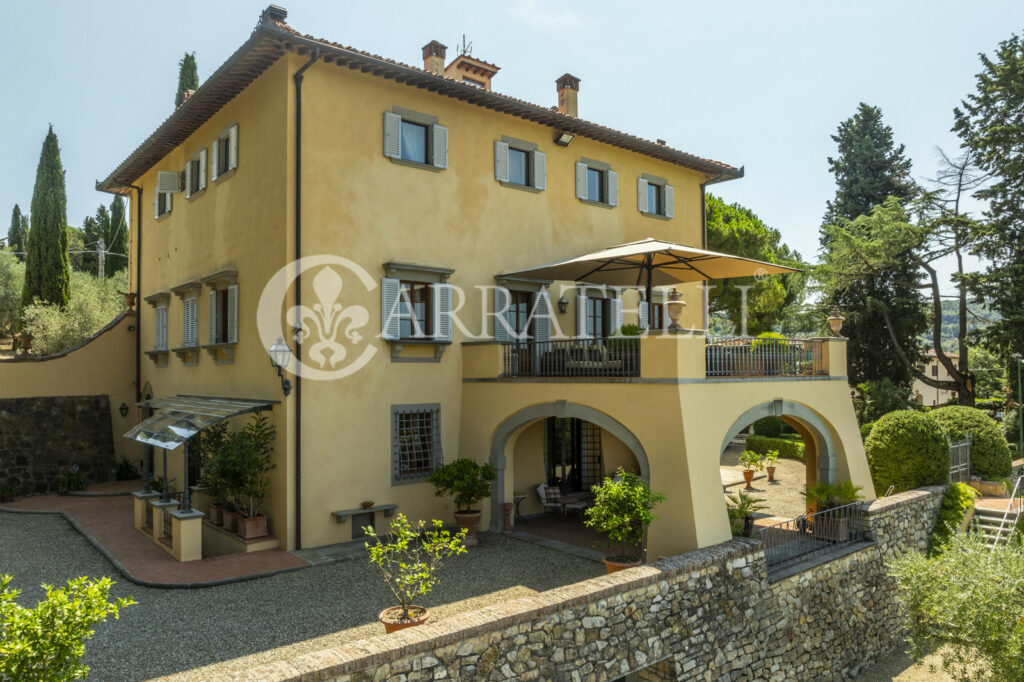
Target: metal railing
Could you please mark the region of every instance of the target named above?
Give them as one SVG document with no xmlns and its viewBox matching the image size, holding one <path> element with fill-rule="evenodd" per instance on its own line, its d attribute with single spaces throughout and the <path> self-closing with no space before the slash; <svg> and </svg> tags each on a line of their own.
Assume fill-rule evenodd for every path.
<svg viewBox="0 0 1024 682">
<path fill-rule="evenodd" d="M 164 538 L 171 542 L 173 541 L 173 523 L 169 508 L 165 508 L 162 515 L 163 525 L 163 534 L 162 538 Z"/>
<path fill-rule="evenodd" d="M 819 339 L 744 337 L 708 337 L 706 349 L 706 376 L 712 377 L 793 376 L 810 376 L 827 374 L 823 360 L 823 341 Z"/>
<path fill-rule="evenodd" d="M 844 546 L 867 540 L 864 507 L 860 502 L 849 504 L 810 514 L 762 528 L 758 537 L 763 546 L 769 572 Z"/>
<path fill-rule="evenodd" d="M 950 461 L 949 474 L 951 483 L 969 483 L 970 477 L 970 457 L 972 442 L 972 438 L 970 434 L 966 434 L 966 437 L 962 440 L 950 443 Z"/>
<path fill-rule="evenodd" d="M 993 546 L 999 545 L 1005 529 L 1008 538 L 1012 533 L 1015 526 L 1019 519 L 1022 509 L 1024 509 L 1024 490 L 1022 490 L 1022 481 L 1024 481 L 1024 474 L 1017 477 L 1009 500 L 998 530 L 993 541 Z M 1012 515 L 1012 522 L 1008 523 L 1011 519 Z"/>
<path fill-rule="evenodd" d="M 641 357 L 641 337 L 612 337 L 610 338 L 578 339 L 563 341 L 516 341 L 503 344 L 503 377 L 640 377 Z"/>
</svg>

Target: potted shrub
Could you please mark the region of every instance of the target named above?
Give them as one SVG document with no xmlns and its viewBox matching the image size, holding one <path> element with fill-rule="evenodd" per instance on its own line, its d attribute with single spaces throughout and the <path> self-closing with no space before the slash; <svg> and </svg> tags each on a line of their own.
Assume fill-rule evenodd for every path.
<svg viewBox="0 0 1024 682">
<path fill-rule="evenodd" d="M 389 535 L 377 536 L 372 526 L 364 527 L 364 531 L 371 540 L 364 543 L 370 562 L 378 567 L 398 604 L 381 611 L 378 618 L 387 633 L 422 624 L 430 617 L 426 608 L 413 604 L 414 599 L 428 593 L 439 582 L 436 574 L 444 560 L 465 552 L 464 543 L 468 530 L 464 527 L 454 536 L 444 529 L 441 520 L 432 520 L 430 531 L 422 520 L 412 525 L 404 514 L 398 513 L 391 522 Z"/>
<path fill-rule="evenodd" d="M 232 434 L 226 439 L 224 448 L 225 458 L 224 464 L 227 483 L 226 487 L 231 507 L 238 512 L 238 534 L 246 540 L 268 535 L 267 518 L 261 509 L 266 497 L 268 484 L 266 476 L 275 466 L 272 461 L 273 445 L 276 435 L 275 429 L 264 414 L 258 412 L 240 432 Z M 225 510 L 225 528 L 228 522 L 227 508 Z"/>
<path fill-rule="evenodd" d="M 217 526 L 224 525 L 226 469 L 225 443 L 229 435 L 226 422 L 220 422 L 203 430 L 200 439 L 199 455 L 200 459 L 200 482 L 209 492 L 213 499 L 206 511 L 208 521 Z M 237 516 L 234 516 L 234 528 L 237 528 Z"/>
<path fill-rule="evenodd" d="M 732 536 L 753 537 L 753 512 L 767 508 L 767 504 L 762 500 L 742 492 L 727 497 L 727 510 Z"/>
<path fill-rule="evenodd" d="M 15 497 L 17 496 L 20 491 L 19 485 L 15 482 L 10 482 L 0 487 L 0 502 L 13 502 Z"/>
<path fill-rule="evenodd" d="M 781 454 L 778 451 L 773 449 L 765 452 L 762 457 L 764 468 L 767 473 L 769 483 L 773 483 L 776 482 L 774 477 L 776 469 L 775 463 Z"/>
<path fill-rule="evenodd" d="M 59 494 L 63 495 L 67 495 L 73 492 L 85 490 L 86 483 L 84 478 L 80 471 L 79 465 L 75 464 L 70 467 L 59 475 L 57 485 Z"/>
<path fill-rule="evenodd" d="M 842 542 L 848 540 L 850 510 L 846 506 L 860 499 L 861 486 L 856 486 L 849 480 L 844 480 L 834 484 L 819 482 L 807 486 L 805 496 L 807 503 L 815 508 L 817 514 L 831 510 L 837 510 L 832 513 L 819 516 L 814 519 L 811 530 L 815 537 L 836 542 Z"/>
<path fill-rule="evenodd" d="M 635 474 L 627 472 L 620 466 L 614 478 L 605 478 L 602 483 L 591 488 L 595 498 L 592 506 L 585 510 L 585 524 L 608 536 L 609 544 L 619 543 L 619 553 L 604 558 L 607 572 L 611 573 L 641 564 L 641 557 L 629 554 L 629 546 L 637 547 L 642 544 L 646 529 L 654 518 L 651 509 L 666 499 L 665 495 L 651 491 L 646 482 Z"/>
<path fill-rule="evenodd" d="M 440 467 L 430 474 L 426 480 L 434 486 L 436 496 L 453 496 L 454 500 L 456 521 L 459 527 L 467 530 L 465 540 L 466 546 L 474 546 L 478 544 L 476 532 L 481 516 L 481 511 L 473 507 L 482 500 L 491 496 L 490 485 L 497 477 L 489 462 L 482 465 L 470 459 L 462 458 Z"/>
<path fill-rule="evenodd" d="M 751 450 L 744 450 L 739 457 L 739 462 L 744 465 L 743 475 L 746 485 L 744 490 L 752 490 L 753 488 L 751 484 L 756 471 L 763 469 L 763 462 L 764 458 L 761 454 Z"/>
</svg>

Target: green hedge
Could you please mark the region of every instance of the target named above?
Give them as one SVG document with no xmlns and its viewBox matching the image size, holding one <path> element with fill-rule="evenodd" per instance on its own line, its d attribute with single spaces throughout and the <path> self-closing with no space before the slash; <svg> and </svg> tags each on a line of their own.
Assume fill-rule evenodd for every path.
<svg viewBox="0 0 1024 682">
<path fill-rule="evenodd" d="M 784 423 L 778 417 L 770 416 L 756 420 L 753 425 L 753 431 L 754 435 L 772 438 L 780 436 L 783 432 Z"/>
<path fill-rule="evenodd" d="M 934 556 L 946 550 L 953 534 L 957 533 L 968 511 L 974 507 L 974 500 L 978 493 L 974 489 L 963 483 L 952 483 L 945 491 L 936 524 L 929 541 L 929 555 Z"/>
<path fill-rule="evenodd" d="M 777 438 L 771 438 L 763 436 L 753 435 L 747 437 L 746 442 L 746 449 L 762 454 L 770 450 L 778 450 L 780 457 L 794 459 L 803 462 L 805 459 L 805 446 L 802 441 Z"/>
<path fill-rule="evenodd" d="M 927 414 L 905 410 L 886 414 L 877 420 L 868 437 L 865 446 L 876 494 L 884 494 L 892 484 L 896 493 L 928 485 L 939 485 L 948 482 L 950 454 L 948 442 L 943 428 Z"/>
<path fill-rule="evenodd" d="M 866 442 L 867 439 L 870 434 L 875 422 L 866 422 L 860 426 L 860 432 L 862 440 Z"/>
<path fill-rule="evenodd" d="M 1010 476 L 1012 467 L 1012 460 L 1006 440 L 998 425 L 987 413 L 980 409 L 962 406 L 948 406 L 933 410 L 928 415 L 942 427 L 950 441 L 963 439 L 970 432 L 973 442 L 970 455 L 972 471 L 987 480 L 1002 480 Z"/>
</svg>

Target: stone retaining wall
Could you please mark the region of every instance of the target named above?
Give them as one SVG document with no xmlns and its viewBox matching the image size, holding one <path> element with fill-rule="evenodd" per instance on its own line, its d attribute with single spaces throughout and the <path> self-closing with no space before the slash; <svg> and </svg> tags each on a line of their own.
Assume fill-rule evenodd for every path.
<svg viewBox="0 0 1024 682">
<path fill-rule="evenodd" d="M 942 488 L 928 488 L 898 495 L 868 504 L 867 525 L 874 544 L 775 582 L 769 582 L 763 553 L 755 540 L 738 539 L 634 569 L 578 583 L 423 626 L 268 665 L 229 679 L 370 681 L 387 680 L 612 680 L 636 671 L 640 680 L 835 680 L 851 678 L 901 642 L 902 613 L 884 563 L 911 549 L 924 550 L 941 502 Z"/>
<path fill-rule="evenodd" d="M 90 483 L 109 481 L 115 463 L 109 400 L 106 395 L 93 396 L 41 397 L 0 399 L 0 485 L 16 483 L 22 494 L 56 492 L 59 474 L 70 466 L 78 465 L 85 480 Z"/>
</svg>

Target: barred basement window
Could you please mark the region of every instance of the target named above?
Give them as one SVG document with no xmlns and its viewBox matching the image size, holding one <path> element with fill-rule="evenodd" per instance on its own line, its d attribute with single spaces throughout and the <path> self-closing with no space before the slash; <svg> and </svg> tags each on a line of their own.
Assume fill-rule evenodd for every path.
<svg viewBox="0 0 1024 682">
<path fill-rule="evenodd" d="M 398 483 L 422 480 L 443 462 L 440 437 L 440 404 L 425 404 L 423 405 L 392 405 L 392 482 Z"/>
</svg>

